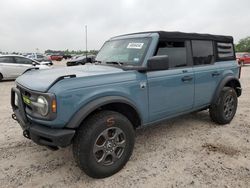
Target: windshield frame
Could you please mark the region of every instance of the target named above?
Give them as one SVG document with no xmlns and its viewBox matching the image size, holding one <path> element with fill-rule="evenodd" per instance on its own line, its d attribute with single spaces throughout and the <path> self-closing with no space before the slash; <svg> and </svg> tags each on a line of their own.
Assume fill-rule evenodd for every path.
<svg viewBox="0 0 250 188">
<path fill-rule="evenodd" d="M 152 37 L 148 36 L 144 37 L 134 37 L 118 38 L 113 38 L 104 42 L 104 43 L 96 56 L 97 57 L 100 52 L 104 47 L 107 42 L 116 41 L 128 40 L 133 39 L 149 39 L 148 42 L 147 47 L 146 47 L 140 60 L 136 63 L 122 62 L 118 62 L 123 64 L 121 65 L 123 66 L 127 66 L 125 65 L 134 66 L 141 66 L 143 63 L 145 59 L 145 57 L 147 53 L 152 41 Z M 101 62 L 101 64 L 114 66 L 118 66 L 114 64 L 106 64 L 105 62 Z M 99 61 L 101 60 L 98 60 L 96 57 L 96 61 Z"/>
</svg>

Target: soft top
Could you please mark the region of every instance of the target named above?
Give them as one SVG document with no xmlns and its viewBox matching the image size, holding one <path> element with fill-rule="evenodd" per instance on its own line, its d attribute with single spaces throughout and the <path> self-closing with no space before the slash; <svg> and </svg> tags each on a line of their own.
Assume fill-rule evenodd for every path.
<svg viewBox="0 0 250 188">
<path fill-rule="evenodd" d="M 160 37 L 160 39 L 185 39 L 202 40 L 211 40 L 221 42 L 233 43 L 233 37 L 231 36 L 216 35 L 208 34 L 190 33 L 178 32 L 174 31 L 176 32 L 158 31 L 150 31 L 146 32 L 142 32 L 127 34 L 127 35 L 144 34 L 158 33 Z M 124 36 L 126 36 L 125 35 L 121 35 Z"/>
</svg>

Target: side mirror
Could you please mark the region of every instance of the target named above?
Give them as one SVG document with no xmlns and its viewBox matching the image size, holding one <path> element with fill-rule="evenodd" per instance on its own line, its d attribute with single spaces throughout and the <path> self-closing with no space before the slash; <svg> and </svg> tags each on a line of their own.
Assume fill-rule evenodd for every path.
<svg viewBox="0 0 250 188">
<path fill-rule="evenodd" d="M 169 69 L 169 59 L 167 55 L 161 55 L 159 56 L 154 56 L 148 59 L 147 64 L 147 70 L 150 71 L 162 70 L 166 70 Z"/>
<path fill-rule="evenodd" d="M 34 62 L 31 63 L 33 64 L 31 65 L 36 66 L 36 63 Z"/>
</svg>

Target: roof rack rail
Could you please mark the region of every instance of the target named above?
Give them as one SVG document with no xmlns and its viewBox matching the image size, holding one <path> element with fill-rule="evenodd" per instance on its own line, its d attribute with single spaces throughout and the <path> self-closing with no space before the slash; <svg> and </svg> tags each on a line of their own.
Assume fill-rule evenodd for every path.
<svg viewBox="0 0 250 188">
<path fill-rule="evenodd" d="M 73 78 L 77 76 L 74 74 L 70 74 L 72 75 L 66 75 L 58 77 L 54 82 L 52 82 L 46 91 L 47 93 L 51 87 L 61 80 L 65 79 L 66 78 Z"/>
<path fill-rule="evenodd" d="M 38 67 L 31 67 L 33 68 L 29 68 L 22 73 L 22 75 L 29 71 L 34 70 L 38 70 L 40 68 Z"/>
</svg>

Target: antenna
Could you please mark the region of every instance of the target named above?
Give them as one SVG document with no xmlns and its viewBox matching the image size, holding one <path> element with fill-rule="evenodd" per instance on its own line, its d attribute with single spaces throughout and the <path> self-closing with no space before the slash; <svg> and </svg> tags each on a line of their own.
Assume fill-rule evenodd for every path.
<svg viewBox="0 0 250 188">
<path fill-rule="evenodd" d="M 87 25 L 85 25 L 85 36 L 86 34 L 85 38 L 86 36 L 85 40 L 86 44 L 85 43 L 86 47 L 86 62 L 87 60 L 87 51 L 88 53 L 87 49 L 88 51 L 87 46 Z"/>
</svg>

